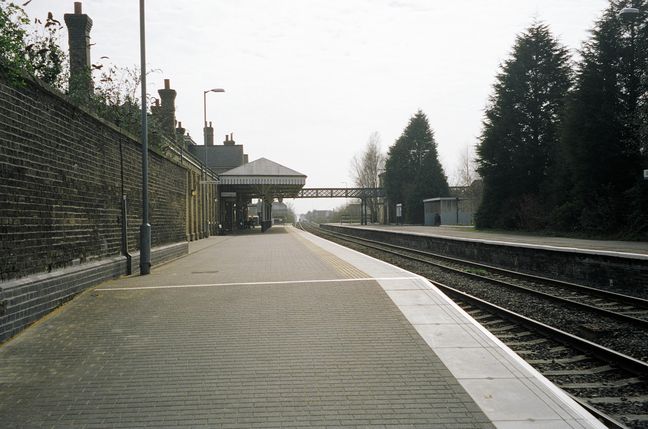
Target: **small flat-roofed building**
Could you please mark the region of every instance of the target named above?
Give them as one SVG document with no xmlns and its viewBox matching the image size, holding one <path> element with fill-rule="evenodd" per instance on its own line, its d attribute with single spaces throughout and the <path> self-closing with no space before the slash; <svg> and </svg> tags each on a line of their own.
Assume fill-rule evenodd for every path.
<svg viewBox="0 0 648 429">
<path fill-rule="evenodd" d="M 424 206 L 424 224 L 433 226 L 438 224 L 447 225 L 472 225 L 474 216 L 471 201 L 455 197 L 437 197 L 423 200 Z"/>
</svg>

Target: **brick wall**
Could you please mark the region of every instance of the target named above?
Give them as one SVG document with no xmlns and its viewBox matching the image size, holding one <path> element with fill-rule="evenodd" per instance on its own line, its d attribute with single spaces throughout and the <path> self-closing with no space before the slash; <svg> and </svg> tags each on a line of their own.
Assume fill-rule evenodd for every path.
<svg viewBox="0 0 648 429">
<path fill-rule="evenodd" d="M 4 281 L 120 254 L 121 242 L 121 190 L 123 185 L 129 207 L 128 224 L 129 250 L 138 249 L 141 206 L 141 154 L 139 142 L 134 137 L 121 132 L 118 128 L 67 102 L 62 97 L 31 82 L 21 89 L 10 88 L 0 79 L 0 280 Z M 157 246 L 186 240 L 187 169 L 155 153 L 150 151 L 149 172 L 150 222 L 152 226 L 152 245 Z M 120 181 L 122 161 L 124 181 Z"/>
</svg>

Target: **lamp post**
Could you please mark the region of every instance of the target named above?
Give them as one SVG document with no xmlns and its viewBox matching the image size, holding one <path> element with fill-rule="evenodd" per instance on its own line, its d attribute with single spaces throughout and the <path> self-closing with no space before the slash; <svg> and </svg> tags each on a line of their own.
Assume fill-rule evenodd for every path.
<svg viewBox="0 0 648 429">
<path fill-rule="evenodd" d="M 207 93 L 212 92 L 225 92 L 225 90 L 221 88 L 215 88 L 207 90 L 206 89 L 203 93 L 204 97 L 204 110 L 203 108 L 204 116 L 204 127 L 207 127 L 206 110 L 206 97 Z"/>
<path fill-rule="evenodd" d="M 215 88 L 203 91 L 203 103 L 204 125 L 204 173 L 205 187 L 203 188 L 204 220 L 204 225 L 205 237 L 210 237 L 209 226 L 209 203 L 210 203 L 207 190 L 208 183 L 208 136 L 207 129 L 208 127 L 206 111 L 206 97 L 209 92 L 225 92 L 225 90 L 221 88 Z M 212 132 L 212 139 L 213 137 L 213 130 Z"/>
<path fill-rule="evenodd" d="M 149 224 L 148 199 L 148 159 L 147 116 L 146 87 L 146 65 L 145 42 L 145 4 L 144 0 L 139 0 L 140 36 L 141 76 L 141 128 L 142 160 L 142 223 L 140 227 L 140 275 L 149 275 L 151 262 L 150 256 L 151 248 L 151 225 Z"/>
</svg>

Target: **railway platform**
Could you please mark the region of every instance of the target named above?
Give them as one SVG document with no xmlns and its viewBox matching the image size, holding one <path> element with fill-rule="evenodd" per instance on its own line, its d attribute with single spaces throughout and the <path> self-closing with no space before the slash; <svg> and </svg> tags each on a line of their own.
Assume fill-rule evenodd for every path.
<svg viewBox="0 0 648 429">
<path fill-rule="evenodd" d="M 395 233 L 407 233 L 437 237 L 476 241 L 501 245 L 513 245 L 548 249 L 587 252 L 625 257 L 631 257 L 648 260 L 648 242 L 635 241 L 595 240 L 547 236 L 539 236 L 520 233 L 489 231 L 478 231 L 474 227 L 460 226 L 448 226 L 442 225 L 437 227 L 417 225 L 371 225 L 349 224 L 334 224 L 334 225 L 359 229 L 380 230 Z"/>
<path fill-rule="evenodd" d="M 604 426 L 501 343 L 426 280 L 414 274 L 290 227 L 275 227 L 264 233 L 214 237 L 190 244 L 190 255 L 155 268 L 150 275 L 125 277 L 92 288 L 0 347 L 0 419 L 3 427 L 191 427 L 228 428 L 333 427 L 414 428 L 600 428 Z"/>
</svg>

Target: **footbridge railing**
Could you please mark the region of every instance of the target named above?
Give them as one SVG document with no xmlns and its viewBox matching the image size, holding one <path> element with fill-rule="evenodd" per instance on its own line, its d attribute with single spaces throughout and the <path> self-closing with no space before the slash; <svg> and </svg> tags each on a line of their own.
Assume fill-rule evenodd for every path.
<svg viewBox="0 0 648 429">
<path fill-rule="evenodd" d="M 385 193 L 383 188 L 302 188 L 295 198 L 357 198 L 362 199 L 384 197 Z"/>
</svg>

